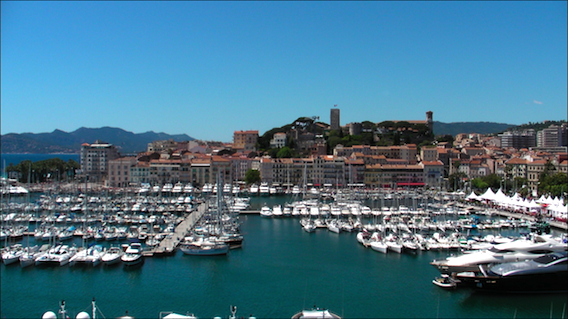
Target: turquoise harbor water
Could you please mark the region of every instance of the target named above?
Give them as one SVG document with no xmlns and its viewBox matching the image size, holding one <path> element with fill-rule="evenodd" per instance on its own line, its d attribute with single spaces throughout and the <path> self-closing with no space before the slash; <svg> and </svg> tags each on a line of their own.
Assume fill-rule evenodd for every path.
<svg viewBox="0 0 568 319">
<path fill-rule="evenodd" d="M 336 234 L 320 228 L 314 233 L 306 233 L 301 229 L 298 218 L 263 218 L 257 215 L 241 215 L 241 232 L 245 237 L 242 249 L 231 250 L 227 256 L 206 257 L 202 256 L 187 256 L 178 251 L 175 256 L 147 258 L 141 267 L 127 270 L 121 265 L 107 267 L 85 268 L 81 267 L 23 268 L 17 265 L 1 266 L 1 318 L 40 318 L 45 311 L 57 312 L 59 301 L 65 300 L 71 319 L 80 311 L 90 312 L 91 298 L 96 297 L 98 308 L 106 318 L 114 318 L 127 313 L 137 318 L 158 318 L 160 311 L 172 311 L 183 314 L 190 312 L 201 318 L 229 317 L 231 304 L 238 307 L 237 316 L 264 318 L 289 318 L 298 311 L 316 306 L 329 309 L 345 318 L 567 318 L 567 294 L 519 295 L 481 294 L 465 289 L 446 291 L 430 283 L 438 273 L 428 262 L 447 256 L 448 252 L 422 252 L 416 255 L 400 254 L 382 254 L 358 244 L 355 233 Z M 278 197 L 274 198 L 252 198 L 252 208 L 265 204 L 283 203 L 291 198 Z"/>
</svg>

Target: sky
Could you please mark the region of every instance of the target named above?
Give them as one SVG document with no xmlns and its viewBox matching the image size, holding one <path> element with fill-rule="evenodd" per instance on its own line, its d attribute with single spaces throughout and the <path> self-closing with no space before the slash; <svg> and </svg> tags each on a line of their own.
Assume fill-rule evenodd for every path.
<svg viewBox="0 0 568 319">
<path fill-rule="evenodd" d="M 217 2 L 179 1 L 165 2 L 141 1 L 65 1 L 59 2 L 1 1 L 1 133 L 45 133 L 59 129 L 69 133 L 81 127 L 118 127 L 138 134 L 149 131 L 188 135 L 197 139 L 231 142 L 236 130 L 258 130 L 260 135 L 273 128 L 292 123 L 298 118 L 318 116 L 321 122 L 330 123 L 330 110 L 337 105 L 341 115 L 341 126 L 351 122 L 397 120 L 425 120 L 427 110 L 434 112 L 434 120 L 447 123 L 481 121 L 515 124 L 567 119 L 567 95 L 567 1 L 482 2 L 350 1 Z"/>
</svg>

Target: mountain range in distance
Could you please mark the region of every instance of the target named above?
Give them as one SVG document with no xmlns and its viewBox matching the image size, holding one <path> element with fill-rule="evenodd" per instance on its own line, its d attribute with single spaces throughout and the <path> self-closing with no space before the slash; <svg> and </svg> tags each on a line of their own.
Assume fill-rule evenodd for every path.
<svg viewBox="0 0 568 319">
<path fill-rule="evenodd" d="M 82 127 L 70 133 L 57 129 L 50 133 L 10 133 L 1 136 L 1 152 L 6 154 L 13 153 L 35 153 L 39 154 L 60 153 L 79 153 L 82 143 L 93 143 L 98 140 L 112 144 L 118 147 L 121 153 L 125 154 L 146 151 L 148 143 L 159 140 L 190 141 L 195 139 L 185 134 L 172 135 L 164 133 L 156 133 L 152 131 L 141 133 L 135 133 L 112 127 L 92 128 Z M 470 133 L 489 134 L 500 133 L 516 125 L 490 122 L 466 122 L 446 123 L 434 121 L 433 128 L 435 135 L 450 135 L 454 136 L 460 133 Z"/>
<path fill-rule="evenodd" d="M 91 144 L 98 140 L 117 146 L 122 154 L 135 153 L 147 150 L 148 143 L 159 140 L 190 141 L 195 139 L 185 134 L 180 134 L 172 135 L 164 133 L 156 133 L 152 131 L 141 133 L 135 133 L 112 127 L 92 128 L 82 127 L 70 133 L 57 129 L 50 133 L 10 133 L 1 136 L 1 149 L 2 153 L 35 153 L 39 154 L 60 153 L 79 153 L 82 144 L 87 143 Z"/>
</svg>

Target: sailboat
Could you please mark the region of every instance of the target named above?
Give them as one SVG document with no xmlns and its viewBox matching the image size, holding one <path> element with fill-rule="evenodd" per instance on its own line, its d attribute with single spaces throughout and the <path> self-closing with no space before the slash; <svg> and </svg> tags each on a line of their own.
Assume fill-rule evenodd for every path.
<svg viewBox="0 0 568 319">
<path fill-rule="evenodd" d="M 224 233 L 224 229 L 222 221 L 222 214 L 224 205 L 223 200 L 223 184 L 219 173 L 217 185 L 219 185 L 217 195 L 217 206 L 216 210 L 212 211 L 213 229 L 212 236 L 207 239 L 203 237 L 199 237 L 195 240 L 181 245 L 180 249 L 184 254 L 191 255 L 209 256 L 218 255 L 226 255 L 229 250 L 229 244 L 223 241 Z M 240 240 L 242 243 L 242 236 Z"/>
</svg>

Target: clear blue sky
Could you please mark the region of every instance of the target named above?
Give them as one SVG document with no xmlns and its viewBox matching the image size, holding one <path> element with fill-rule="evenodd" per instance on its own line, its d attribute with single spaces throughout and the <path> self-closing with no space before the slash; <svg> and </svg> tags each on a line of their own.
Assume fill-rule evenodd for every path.
<svg viewBox="0 0 568 319">
<path fill-rule="evenodd" d="M 291 123 L 300 116 L 319 116 L 321 121 L 329 123 L 330 109 L 337 104 L 341 111 L 341 123 L 392 120 L 423 120 L 428 109 L 434 112 L 434 120 L 443 122 L 486 121 L 515 124 L 567 118 L 567 1 L 483 2 L 394 2 L 388 1 L 366 2 L 256 2 L 162 2 L 100 1 L 57 2 L 1 1 L 1 133 L 48 132 L 58 129 L 70 132 L 82 127 L 118 127 L 137 133 L 152 131 L 173 134 L 185 133 L 199 139 L 231 142 L 234 130 L 257 130 L 262 134 L 272 128 Z"/>
</svg>

